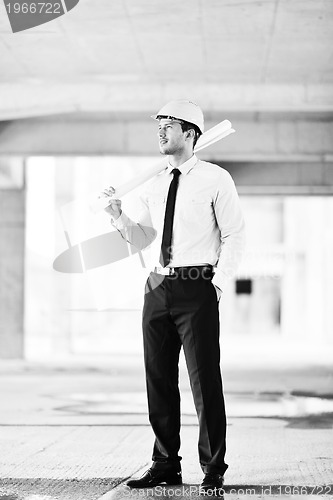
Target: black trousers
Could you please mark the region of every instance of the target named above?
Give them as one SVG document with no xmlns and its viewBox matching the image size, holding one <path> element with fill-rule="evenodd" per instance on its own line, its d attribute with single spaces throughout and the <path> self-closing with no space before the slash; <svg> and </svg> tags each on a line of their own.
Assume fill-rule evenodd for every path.
<svg viewBox="0 0 333 500">
<path fill-rule="evenodd" d="M 156 438 L 152 457 L 155 467 L 161 468 L 173 466 L 179 467 L 180 457 L 178 453 L 180 448 L 180 398 L 178 378 L 179 351 L 183 346 L 192 392 L 199 422 L 199 438 L 198 447 L 200 464 L 204 472 L 214 472 L 223 474 L 229 466 L 224 462 L 226 447 L 226 417 L 220 366 L 219 327 L 219 315 L 216 291 L 210 279 L 200 276 L 195 279 L 185 277 L 163 276 L 151 273 L 147 281 L 143 313 L 143 329 L 144 353 L 149 415 L 149 419 Z"/>
</svg>

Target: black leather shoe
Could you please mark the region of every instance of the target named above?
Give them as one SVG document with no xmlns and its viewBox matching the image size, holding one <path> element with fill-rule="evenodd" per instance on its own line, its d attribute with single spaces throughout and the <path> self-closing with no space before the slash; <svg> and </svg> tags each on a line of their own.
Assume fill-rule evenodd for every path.
<svg viewBox="0 0 333 500">
<path fill-rule="evenodd" d="M 224 476 L 220 474 L 216 473 L 206 473 L 203 481 L 200 486 L 200 493 L 204 495 L 205 494 L 212 496 L 218 496 L 223 498 L 224 490 L 223 491 L 224 480 Z"/>
<path fill-rule="evenodd" d="M 153 468 L 149 468 L 146 472 L 141 478 L 129 480 L 126 485 L 132 488 L 144 488 L 153 487 L 163 483 L 170 485 L 182 485 L 182 472 L 173 469 L 167 470 L 157 470 Z"/>
</svg>

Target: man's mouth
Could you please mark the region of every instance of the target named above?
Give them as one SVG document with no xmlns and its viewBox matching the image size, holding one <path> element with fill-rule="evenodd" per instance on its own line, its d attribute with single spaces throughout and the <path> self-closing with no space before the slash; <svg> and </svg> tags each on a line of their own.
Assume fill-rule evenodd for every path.
<svg viewBox="0 0 333 500">
<path fill-rule="evenodd" d="M 160 144 L 166 144 L 168 141 L 165 139 L 160 139 L 159 143 L 160 141 Z"/>
</svg>

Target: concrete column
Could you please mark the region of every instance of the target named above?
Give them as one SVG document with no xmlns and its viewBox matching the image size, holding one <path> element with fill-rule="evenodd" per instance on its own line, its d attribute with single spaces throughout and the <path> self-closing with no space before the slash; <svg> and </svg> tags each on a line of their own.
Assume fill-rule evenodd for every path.
<svg viewBox="0 0 333 500">
<path fill-rule="evenodd" d="M 324 289 L 325 264 L 324 259 L 324 254 L 325 248 L 323 239 L 325 228 L 325 205 L 326 199 L 319 197 L 307 201 L 307 208 L 304 214 L 306 218 L 308 230 L 308 236 L 306 240 L 306 308 L 304 312 L 307 318 L 307 336 L 314 342 L 322 342 L 324 335 L 324 306 L 325 302 Z"/>
<path fill-rule="evenodd" d="M 24 298 L 24 251 L 25 229 L 25 190 L 23 180 L 23 160 L 4 158 L 0 158 L 0 358 L 22 358 L 24 341 L 23 336 Z"/>
<path fill-rule="evenodd" d="M 290 340 L 295 339 L 300 340 L 307 335 L 306 308 L 306 296 L 305 292 L 306 282 L 306 263 L 304 243 L 303 227 L 300 223 L 302 216 L 305 217 L 304 210 L 306 206 L 304 198 L 299 198 L 289 197 L 285 199 L 283 212 L 284 222 L 285 266 L 282 278 L 281 287 L 281 331 L 282 335 Z"/>
<path fill-rule="evenodd" d="M 39 158 L 30 158 L 27 162 L 26 247 L 25 257 L 26 263 L 25 302 L 26 306 L 25 323 L 25 357 L 30 360 L 39 359 L 46 357 L 62 357 L 70 352 L 70 313 L 68 309 L 70 293 L 68 277 L 55 272 L 52 267 L 53 260 L 66 246 L 66 240 L 61 228 L 57 207 L 58 201 L 60 205 L 72 198 L 73 185 L 70 165 L 64 161 L 58 166 L 54 157 L 43 157 Z M 61 192 L 61 197 L 57 200 L 56 191 L 59 186 L 66 186 Z"/>
<path fill-rule="evenodd" d="M 325 208 L 325 223 L 326 221 L 325 231 L 323 236 L 324 246 L 324 263 L 325 267 L 324 278 L 324 321 L 324 339 L 326 343 L 333 344 L 333 310 L 332 306 L 333 288 L 333 261 L 332 257 L 333 253 L 333 198 L 331 197 L 325 200 L 326 205 Z"/>
<path fill-rule="evenodd" d="M 308 198 L 302 197 L 291 197 L 286 199 L 284 206 L 286 261 L 286 265 L 282 283 L 282 333 L 290 339 L 294 338 L 306 342 L 324 344 L 333 341 L 333 317 L 331 305 L 331 299 L 333 291 L 333 269 L 332 260 L 333 242 L 331 232 L 333 217 L 333 206 L 332 199 L 325 197 Z"/>
</svg>

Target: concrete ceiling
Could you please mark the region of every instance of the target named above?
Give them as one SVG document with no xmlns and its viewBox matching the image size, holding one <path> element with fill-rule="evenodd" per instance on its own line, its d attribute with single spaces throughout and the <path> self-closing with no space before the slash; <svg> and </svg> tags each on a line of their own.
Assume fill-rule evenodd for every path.
<svg viewBox="0 0 333 500">
<path fill-rule="evenodd" d="M 155 111 L 165 100 L 187 96 L 195 100 L 208 111 L 230 110 L 237 111 L 280 111 L 333 112 L 333 0 L 172 0 L 80 0 L 79 4 L 66 15 L 39 27 L 13 34 L 2 1 L 0 7 L 0 120 L 67 112 L 132 112 Z"/>
</svg>

